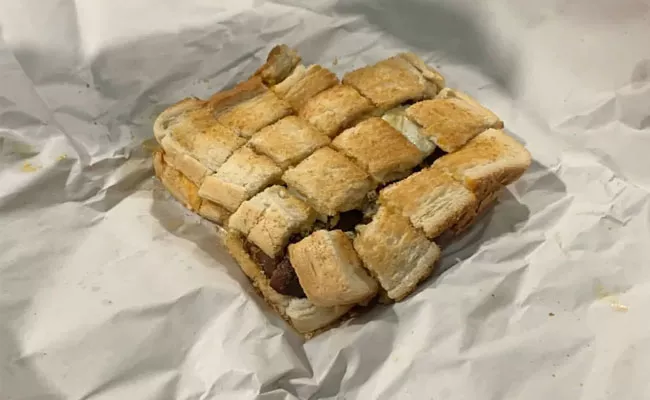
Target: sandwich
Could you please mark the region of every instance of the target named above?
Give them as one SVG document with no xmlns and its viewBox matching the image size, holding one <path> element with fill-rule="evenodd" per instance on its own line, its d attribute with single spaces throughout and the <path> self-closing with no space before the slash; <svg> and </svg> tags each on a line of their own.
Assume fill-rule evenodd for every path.
<svg viewBox="0 0 650 400">
<path fill-rule="evenodd" d="M 455 237 L 469 228 L 496 200 L 505 187 L 520 178 L 531 164 L 530 152 L 505 132 L 500 118 L 469 95 L 447 87 L 443 76 L 413 53 L 403 53 L 344 74 L 342 79 L 320 65 L 305 65 L 296 51 L 283 44 L 272 49 L 265 64 L 245 81 L 206 100 L 188 98 L 164 110 L 154 123 L 154 135 L 162 149 L 154 154 L 154 172 L 164 186 L 182 205 L 222 227 L 227 249 L 265 301 L 298 332 L 308 338 L 341 323 L 378 302 L 402 301 L 433 273 L 441 253 L 442 238 Z"/>
</svg>

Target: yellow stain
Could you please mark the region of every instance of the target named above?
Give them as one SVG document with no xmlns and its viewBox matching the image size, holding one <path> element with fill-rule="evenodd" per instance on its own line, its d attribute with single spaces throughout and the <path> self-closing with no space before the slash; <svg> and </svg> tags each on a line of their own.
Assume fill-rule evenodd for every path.
<svg viewBox="0 0 650 400">
<path fill-rule="evenodd" d="M 25 162 L 22 167 L 21 170 L 23 172 L 36 172 L 39 168 L 28 162 Z"/>
<path fill-rule="evenodd" d="M 596 288 L 596 293 L 599 299 L 608 302 L 610 306 L 614 311 L 621 312 L 627 312 L 629 309 L 629 307 L 621 303 L 619 298 L 615 295 L 607 291 L 601 283 L 597 283 Z"/>
<path fill-rule="evenodd" d="M 59 160 L 59 161 L 67 159 L 67 155 L 65 154 L 63 154 L 59 156 L 58 155 L 57 160 Z"/>
<path fill-rule="evenodd" d="M 158 150 L 159 150 L 160 147 L 158 143 L 155 139 L 156 138 L 152 138 L 145 140 L 142 144 L 142 148 L 144 151 L 152 153 Z"/>
</svg>

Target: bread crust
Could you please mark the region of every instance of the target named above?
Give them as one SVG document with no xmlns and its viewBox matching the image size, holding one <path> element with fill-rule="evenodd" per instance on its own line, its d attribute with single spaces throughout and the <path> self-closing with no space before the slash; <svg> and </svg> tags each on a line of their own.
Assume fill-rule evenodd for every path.
<svg viewBox="0 0 650 400">
<path fill-rule="evenodd" d="M 377 282 L 368 275 L 361 262 L 348 236 L 340 230 L 330 231 L 320 229 L 297 243 L 289 245 L 288 249 L 289 257 L 307 297 L 313 304 L 325 307 L 351 305 L 367 301 L 376 295 L 378 288 Z"/>
<path fill-rule="evenodd" d="M 269 53 L 267 57 L 266 63 L 261 66 L 253 75 L 258 77 L 268 86 L 276 85 L 286 79 L 300 62 L 301 58 L 295 49 L 283 44 L 274 47 Z"/>
<path fill-rule="evenodd" d="M 202 201 L 198 194 L 198 187 L 180 172 L 172 167 L 168 164 L 162 151 L 156 151 L 153 155 L 153 162 L 155 174 L 164 186 L 172 195 L 175 198 L 191 211 L 199 211 Z"/>
<path fill-rule="evenodd" d="M 294 70 L 284 81 L 272 87 L 273 92 L 281 98 L 289 103 L 297 113 L 302 108 L 309 99 L 329 88 L 339 83 L 338 79 L 335 74 L 319 65 L 312 65 L 306 68 L 300 64 Z"/>
</svg>

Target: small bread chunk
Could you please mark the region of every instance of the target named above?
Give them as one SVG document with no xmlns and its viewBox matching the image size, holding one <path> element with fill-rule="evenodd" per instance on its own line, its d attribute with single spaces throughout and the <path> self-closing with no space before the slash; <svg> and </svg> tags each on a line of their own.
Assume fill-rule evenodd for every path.
<svg viewBox="0 0 650 400">
<path fill-rule="evenodd" d="M 168 162 L 194 182 L 199 186 L 205 176 L 217 170 L 233 152 L 247 141 L 228 128 L 217 122 L 208 103 L 197 99 L 185 99 L 166 110 L 159 116 L 154 124 L 154 134 L 163 149 L 167 154 Z"/>
<path fill-rule="evenodd" d="M 436 99 L 423 101 L 410 106 L 406 111 L 408 117 L 423 127 L 423 132 L 443 150 L 449 153 L 456 151 L 478 134 L 490 128 L 502 127 L 503 123 L 496 115 L 465 94 L 445 88 Z"/>
<path fill-rule="evenodd" d="M 439 92 L 436 84 L 427 80 L 417 68 L 404 58 L 400 56 L 394 56 L 370 66 L 364 67 L 348 73 L 344 75 L 343 83 L 352 86 L 383 111 L 393 108 L 405 102 L 433 97 Z"/>
<path fill-rule="evenodd" d="M 291 104 L 295 111 L 299 111 L 309 99 L 321 92 L 339 83 L 338 79 L 335 74 L 319 65 L 312 65 L 306 68 L 299 64 L 286 79 L 271 89 L 281 98 Z"/>
<path fill-rule="evenodd" d="M 296 164 L 305 158 L 319 148 L 329 144 L 329 138 L 296 116 L 288 116 L 275 123 L 263 129 L 253 136 L 250 143 L 256 151 L 266 155 L 283 168 Z"/>
<path fill-rule="evenodd" d="M 531 156 L 524 146 L 501 130 L 491 129 L 478 135 L 457 152 L 443 156 L 435 162 L 434 166 L 448 172 L 476 194 L 481 202 L 493 193 L 499 191 L 502 187 L 519 179 L 532 162 Z"/>
<path fill-rule="evenodd" d="M 400 212 L 409 219 L 415 227 L 422 229 L 427 237 L 432 239 L 438 236 L 468 214 L 473 214 L 477 204 L 477 200 L 474 194 L 453 178 L 440 169 L 429 168 L 412 175 L 407 178 L 384 189 L 380 192 L 379 203 Z"/>
<path fill-rule="evenodd" d="M 272 49 L 267 57 L 266 63 L 259 68 L 255 73 L 254 76 L 259 76 L 266 85 L 274 85 L 284 80 L 291 73 L 301 60 L 301 58 L 295 50 L 285 45 L 277 45 Z"/>
<path fill-rule="evenodd" d="M 311 124 L 329 137 L 333 137 L 343 129 L 348 127 L 365 115 L 369 114 L 373 109 L 372 103 L 358 93 L 355 89 L 350 86 L 342 85 L 337 85 L 322 92 L 309 100 L 300 111 L 299 115 Z"/>
<path fill-rule="evenodd" d="M 440 250 L 436 244 L 430 241 L 420 232 L 411 226 L 408 219 L 381 206 L 379 210 L 368 225 L 361 225 L 357 227 L 358 234 L 354 240 L 354 246 L 364 264 L 379 281 L 389 298 L 398 301 L 410 294 L 416 287 L 418 283 L 427 278 L 431 273 L 440 254 Z"/>
<path fill-rule="evenodd" d="M 413 167 L 417 166 L 424 159 L 424 154 L 402 134 L 381 118 L 373 117 L 362 122 L 344 131 L 332 142 L 332 146 L 355 160 L 360 165 L 378 182 L 385 183 L 405 177 Z"/>
<path fill-rule="evenodd" d="M 292 112 L 290 106 L 265 87 L 260 77 L 254 77 L 228 91 L 217 93 L 208 101 L 218 122 L 231 129 L 240 136 L 248 138 L 262 128 L 275 122 L 288 115 Z"/>
<path fill-rule="evenodd" d="M 428 65 L 421 59 L 415 54 L 410 52 L 406 52 L 398 55 L 402 58 L 406 60 L 417 69 L 421 72 L 425 79 L 433 83 L 437 86 L 438 91 L 445 89 L 446 83 L 444 77 L 436 70 L 432 67 Z"/>
<path fill-rule="evenodd" d="M 170 193 L 187 208 L 192 211 L 196 211 L 200 209 L 202 201 L 198 194 L 198 187 L 180 172 L 172 167 L 166 161 L 165 156 L 162 151 L 158 151 L 153 154 L 153 162 L 155 174 Z"/>
<path fill-rule="evenodd" d="M 296 166 L 286 171 L 282 178 L 290 187 L 305 197 L 310 204 L 321 214 L 331 216 L 360 207 L 368 193 L 376 186 L 367 173 L 357 166 L 345 156 L 328 147 L 323 147 L 312 154 Z"/>
<path fill-rule="evenodd" d="M 243 203 L 229 219 L 229 228 L 242 233 L 251 242 L 260 248 L 270 257 L 276 257 L 284 248 L 292 235 L 307 229 L 313 222 L 316 216 L 314 212 L 307 204 L 293 196 L 282 186 L 272 186 Z"/>
<path fill-rule="evenodd" d="M 313 233 L 296 244 L 289 245 L 289 257 L 307 297 L 314 305 L 328 307 L 364 302 L 374 297 L 378 289 L 377 282 L 367 274 L 348 236 L 340 230 L 332 231 L 321 230 Z"/>
<path fill-rule="evenodd" d="M 201 205 L 198 211 L 199 215 L 219 225 L 223 225 L 227 222 L 228 218 L 231 214 L 228 210 L 206 199 L 202 199 Z"/>
<path fill-rule="evenodd" d="M 243 201 L 248 199 L 266 187 L 271 185 L 280 179 L 282 171 L 271 159 L 265 156 L 256 154 L 253 150 L 246 146 L 236 151 L 221 167 L 216 174 L 206 177 L 199 190 L 199 195 L 214 202 L 232 212 L 236 211 Z"/>
<path fill-rule="evenodd" d="M 286 313 L 295 329 L 301 332 L 312 332 L 324 327 L 338 319 L 349 311 L 354 305 L 343 305 L 331 307 L 323 307 L 315 306 L 312 302 L 305 298 L 292 298 L 288 304 L 286 309 Z"/>
</svg>

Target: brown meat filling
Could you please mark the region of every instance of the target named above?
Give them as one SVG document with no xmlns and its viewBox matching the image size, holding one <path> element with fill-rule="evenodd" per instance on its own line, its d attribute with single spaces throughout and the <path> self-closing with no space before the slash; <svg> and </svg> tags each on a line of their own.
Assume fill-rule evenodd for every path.
<svg viewBox="0 0 650 400">
<path fill-rule="evenodd" d="M 251 242 L 245 241 L 245 248 L 248 253 L 256 264 L 261 267 L 264 273 L 270 280 L 270 286 L 279 293 L 285 295 L 300 298 L 306 297 L 304 291 L 300 285 L 299 281 L 294 269 L 291 264 L 288 255 L 284 254 L 275 258 L 270 257 L 257 246 Z"/>
</svg>

